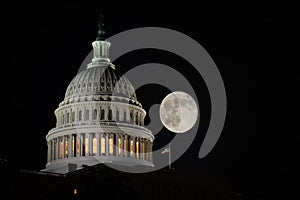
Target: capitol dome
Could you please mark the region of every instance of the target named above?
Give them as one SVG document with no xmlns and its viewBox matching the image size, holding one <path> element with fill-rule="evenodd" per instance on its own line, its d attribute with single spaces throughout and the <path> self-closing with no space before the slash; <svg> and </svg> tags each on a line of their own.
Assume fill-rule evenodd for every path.
<svg viewBox="0 0 300 200">
<path fill-rule="evenodd" d="M 73 78 L 67 89 L 65 96 L 65 100 L 67 100 L 78 97 L 83 96 L 93 95 L 94 97 L 98 95 L 114 95 L 131 99 L 137 102 L 135 91 L 132 85 L 129 80 L 125 77 L 120 75 L 115 69 L 114 65 L 109 62 L 108 66 L 100 67 L 91 67 L 87 69 L 82 71 Z"/>
<path fill-rule="evenodd" d="M 111 63 L 108 55 L 109 51 L 110 43 L 104 40 L 102 36 L 101 25 L 98 37 L 92 44 L 94 51 L 94 56 L 91 63 L 82 71 L 75 76 L 68 86 L 63 100 L 55 111 L 56 121 L 56 127 L 50 130 L 46 137 L 48 148 L 46 168 L 41 171 L 64 173 L 82 168 L 85 165 L 91 166 L 101 163 L 105 163 L 128 166 L 142 166 L 153 167 L 152 156 L 152 149 L 154 137 L 149 129 L 144 127 L 144 121 L 146 113 L 142 106 L 137 100 L 134 88 L 128 79 L 118 73 L 115 66 Z"/>
</svg>

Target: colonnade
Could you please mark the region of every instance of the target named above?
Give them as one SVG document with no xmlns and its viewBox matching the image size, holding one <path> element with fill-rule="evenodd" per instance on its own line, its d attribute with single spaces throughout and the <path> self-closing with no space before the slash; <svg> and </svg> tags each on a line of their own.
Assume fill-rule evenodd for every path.
<svg viewBox="0 0 300 200">
<path fill-rule="evenodd" d="M 126 157 L 130 157 L 150 161 L 152 162 L 152 142 L 145 138 L 135 137 L 127 135 L 122 134 L 110 133 L 76 133 L 55 138 L 49 141 L 48 142 L 48 162 L 60 159 L 75 157 L 88 156 L 107 156 Z"/>
</svg>

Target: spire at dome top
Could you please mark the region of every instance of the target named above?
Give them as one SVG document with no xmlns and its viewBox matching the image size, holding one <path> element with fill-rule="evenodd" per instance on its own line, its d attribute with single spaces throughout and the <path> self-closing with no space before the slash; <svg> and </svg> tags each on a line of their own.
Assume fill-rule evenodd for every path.
<svg viewBox="0 0 300 200">
<path fill-rule="evenodd" d="M 98 31 L 98 35 L 96 39 L 96 41 L 101 41 L 105 40 L 104 33 L 105 35 L 104 26 L 104 19 L 103 15 L 100 15 L 98 23 L 99 30 Z"/>
</svg>

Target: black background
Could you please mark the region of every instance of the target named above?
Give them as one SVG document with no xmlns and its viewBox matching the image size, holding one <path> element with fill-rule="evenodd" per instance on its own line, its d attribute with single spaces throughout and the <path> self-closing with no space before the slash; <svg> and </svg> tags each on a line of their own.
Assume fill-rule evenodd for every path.
<svg viewBox="0 0 300 200">
<path fill-rule="evenodd" d="M 128 53 L 116 61 L 119 71 L 124 72 L 137 65 L 149 62 L 159 62 L 175 68 L 187 77 L 197 92 L 198 98 L 203 99 L 200 108 L 203 113 L 200 120 L 200 130 L 195 141 L 186 153 L 174 163 L 175 170 L 193 170 L 201 173 L 228 177 L 235 185 L 238 192 L 261 194 L 273 194 L 276 190 L 288 194 L 296 188 L 291 182 L 290 171 L 296 171 L 297 165 L 296 141 L 278 134 L 272 129 L 273 103 L 270 92 L 274 61 L 277 45 L 287 45 L 287 40 L 279 34 L 277 25 L 282 23 L 274 14 L 273 10 L 266 5 L 254 4 L 234 5 L 230 4 L 214 6 L 184 7 L 180 9 L 151 7 L 151 6 L 119 8 L 102 4 L 73 4 L 20 5 L 9 7 L 9 14 L 3 14 L 2 47 L 4 51 L 3 64 L 1 73 L 5 116 L 7 129 L 1 133 L 1 159 L 7 159 L 10 166 L 20 169 L 40 170 L 45 167 L 47 150 L 45 137 L 48 131 L 55 126 L 54 111 L 62 100 L 68 84 L 76 74 L 81 62 L 92 49 L 91 43 L 97 36 L 97 22 L 100 14 L 104 15 L 107 37 L 132 28 L 151 26 L 165 27 L 179 31 L 191 37 L 202 45 L 210 55 L 217 65 L 225 83 L 228 101 L 228 111 L 224 129 L 217 144 L 208 156 L 200 160 L 197 155 L 209 121 L 209 102 L 205 86 L 201 81 L 201 76 L 193 72 L 192 66 L 177 56 L 164 51 L 145 50 Z M 159 103 L 168 92 L 156 86 L 146 86 L 137 90 L 138 99 L 146 110 L 154 103 Z M 158 145 L 164 140 L 156 139 Z"/>
</svg>

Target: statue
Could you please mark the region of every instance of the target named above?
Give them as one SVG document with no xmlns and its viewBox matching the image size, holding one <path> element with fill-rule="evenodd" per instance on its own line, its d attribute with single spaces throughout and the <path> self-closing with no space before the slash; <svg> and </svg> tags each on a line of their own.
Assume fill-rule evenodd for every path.
<svg viewBox="0 0 300 200">
<path fill-rule="evenodd" d="M 98 35 L 96 39 L 98 41 L 106 39 L 104 37 L 105 32 L 104 29 L 104 18 L 101 14 L 98 22 L 99 31 L 98 29 Z"/>
</svg>

